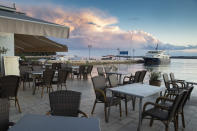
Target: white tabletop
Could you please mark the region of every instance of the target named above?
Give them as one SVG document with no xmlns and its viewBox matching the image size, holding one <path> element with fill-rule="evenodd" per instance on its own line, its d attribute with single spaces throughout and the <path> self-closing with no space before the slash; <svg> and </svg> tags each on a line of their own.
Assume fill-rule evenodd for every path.
<svg viewBox="0 0 197 131">
<path fill-rule="evenodd" d="M 8 130 L 11 131 L 100 131 L 100 127 L 99 120 L 95 118 L 84 118 L 74 117 L 56 116 L 37 115 L 25 115 L 22 119 L 17 122 L 13 127 Z"/>
<path fill-rule="evenodd" d="M 109 88 L 107 89 L 112 91 L 121 93 L 134 96 L 142 98 L 150 96 L 157 93 L 161 91 L 164 91 L 165 89 L 165 87 L 161 87 L 149 85 L 145 84 L 136 83 L 132 84 L 127 84 L 122 86 L 111 88 Z"/>
</svg>

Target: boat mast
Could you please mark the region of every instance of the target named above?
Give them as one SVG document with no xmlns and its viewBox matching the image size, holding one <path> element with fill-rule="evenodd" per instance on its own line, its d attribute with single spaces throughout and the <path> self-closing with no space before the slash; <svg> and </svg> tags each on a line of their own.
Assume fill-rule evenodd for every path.
<svg viewBox="0 0 197 131">
<path fill-rule="evenodd" d="M 158 50 L 158 42 L 157 45 L 155 49 L 156 50 Z"/>
</svg>

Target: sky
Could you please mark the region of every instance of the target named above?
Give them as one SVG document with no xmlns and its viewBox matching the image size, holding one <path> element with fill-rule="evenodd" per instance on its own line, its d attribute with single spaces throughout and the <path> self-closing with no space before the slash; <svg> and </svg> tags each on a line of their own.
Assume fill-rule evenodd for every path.
<svg viewBox="0 0 197 131">
<path fill-rule="evenodd" d="M 69 48 L 74 49 L 78 49 L 87 48 L 88 45 L 92 45 L 92 47 L 101 49 L 105 48 L 109 49 L 111 48 L 115 49 L 119 48 L 126 49 L 130 48 L 149 49 L 153 49 L 156 45 L 158 43 L 161 49 L 181 51 L 192 54 L 197 53 L 197 0 L 58 0 L 27 0 L 7 0 L 6 3 L 16 3 L 16 7 L 18 11 L 26 12 L 27 15 L 41 19 L 70 27 L 70 37 L 68 40 L 55 38 L 50 38 L 61 43 L 68 45 Z"/>
</svg>

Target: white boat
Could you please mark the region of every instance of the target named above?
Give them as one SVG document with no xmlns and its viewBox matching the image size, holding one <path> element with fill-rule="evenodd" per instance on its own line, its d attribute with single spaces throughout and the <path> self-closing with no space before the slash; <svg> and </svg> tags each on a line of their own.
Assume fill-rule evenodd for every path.
<svg viewBox="0 0 197 131">
<path fill-rule="evenodd" d="M 144 57 L 143 57 L 145 65 L 146 64 L 166 64 L 170 63 L 170 55 L 166 54 L 165 51 L 161 50 L 158 50 L 158 46 L 157 44 L 156 50 L 148 51 Z"/>
</svg>

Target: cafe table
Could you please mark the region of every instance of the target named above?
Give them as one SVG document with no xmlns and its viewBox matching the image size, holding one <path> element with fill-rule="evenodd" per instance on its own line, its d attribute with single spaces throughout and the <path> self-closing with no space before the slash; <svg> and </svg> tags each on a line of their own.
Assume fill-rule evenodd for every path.
<svg viewBox="0 0 197 131">
<path fill-rule="evenodd" d="M 138 125 L 138 129 L 136 130 L 140 131 L 141 130 L 141 126 L 142 112 L 142 102 L 143 98 L 150 96 L 165 90 L 165 87 L 152 86 L 152 85 L 137 83 L 133 83 L 135 84 L 127 84 L 125 85 L 112 88 L 108 88 L 109 91 L 110 89 L 110 91 L 119 93 L 124 94 L 129 96 L 133 96 L 139 98 L 139 114 Z"/>
<path fill-rule="evenodd" d="M 21 118 L 14 126 L 9 129 L 9 131 L 100 131 L 100 124 L 98 119 L 96 118 L 74 117 L 56 116 L 38 115 L 28 114 Z"/>
</svg>

